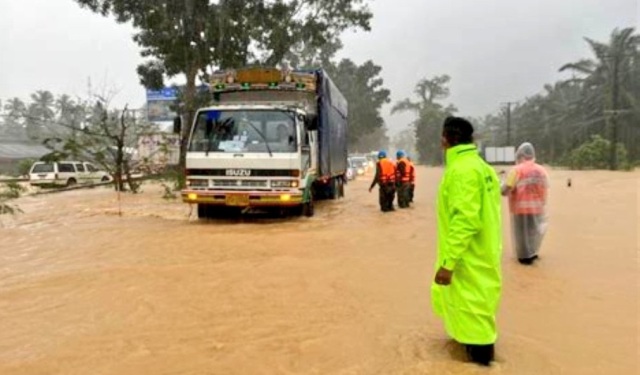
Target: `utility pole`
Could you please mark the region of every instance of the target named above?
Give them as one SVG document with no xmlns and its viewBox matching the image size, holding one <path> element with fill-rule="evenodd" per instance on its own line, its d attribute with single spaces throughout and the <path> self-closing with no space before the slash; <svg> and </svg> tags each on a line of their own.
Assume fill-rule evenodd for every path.
<svg viewBox="0 0 640 375">
<path fill-rule="evenodd" d="M 611 122 L 611 134 L 610 157 L 610 170 L 616 170 L 618 166 L 617 153 L 618 126 L 618 115 L 623 112 L 628 112 L 625 110 L 619 110 L 619 102 L 620 84 L 619 79 L 620 67 L 626 57 L 632 56 L 632 54 L 626 53 L 620 54 L 606 54 L 604 58 L 611 61 L 610 70 L 612 74 L 611 92 L 612 96 L 612 109 L 604 112 L 612 115 Z"/>
<path fill-rule="evenodd" d="M 619 83 L 618 78 L 619 66 L 618 59 L 614 59 L 613 71 L 612 104 L 613 115 L 612 118 L 611 142 L 610 157 L 610 170 L 617 170 L 617 125 L 619 93 Z"/>
<path fill-rule="evenodd" d="M 502 104 L 505 104 L 507 109 L 506 113 L 507 121 L 507 131 L 506 142 L 506 146 L 511 146 L 511 107 L 513 104 L 517 104 L 517 102 L 506 102 Z"/>
</svg>

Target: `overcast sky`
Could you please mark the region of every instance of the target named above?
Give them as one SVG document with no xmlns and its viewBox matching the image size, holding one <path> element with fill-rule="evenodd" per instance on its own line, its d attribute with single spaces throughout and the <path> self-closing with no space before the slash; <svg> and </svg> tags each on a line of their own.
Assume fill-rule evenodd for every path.
<svg viewBox="0 0 640 375">
<path fill-rule="evenodd" d="M 345 47 L 339 56 L 351 58 L 359 63 L 370 59 L 383 67 L 382 75 L 394 101 L 411 96 L 414 85 L 421 78 L 446 73 L 452 77 L 450 102 L 455 104 L 463 115 L 478 116 L 497 111 L 501 102 L 518 100 L 541 91 L 543 84 L 563 78 L 557 69 L 565 63 L 589 56 L 589 51 L 582 38 L 586 36 L 605 41 L 615 27 L 638 27 L 640 23 L 640 0 L 373 0 L 371 5 L 374 15 L 371 32 L 348 33 L 344 38 Z M 0 100 L 16 96 L 26 99 L 31 92 L 41 89 L 85 97 L 89 79 L 94 88 L 106 86 L 119 89 L 115 104 L 143 105 L 145 97 L 134 68 L 141 62 L 137 47 L 131 40 L 132 28 L 82 9 L 72 0 L 0 0 Z M 384 116 L 393 133 L 411 121 L 411 115 L 389 116 L 390 105 L 384 109 Z"/>
</svg>

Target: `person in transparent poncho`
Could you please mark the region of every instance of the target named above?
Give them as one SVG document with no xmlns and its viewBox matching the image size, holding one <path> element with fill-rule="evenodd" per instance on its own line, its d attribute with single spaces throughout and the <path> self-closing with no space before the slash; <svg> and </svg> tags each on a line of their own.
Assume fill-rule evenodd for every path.
<svg viewBox="0 0 640 375">
<path fill-rule="evenodd" d="M 536 163 L 534 146 L 530 143 L 526 142 L 519 146 L 516 152 L 516 166 L 510 171 L 502 185 L 502 194 L 508 197 L 512 223 L 513 244 L 520 264 L 531 265 L 538 259 L 538 252 L 547 227 L 546 207 L 548 190 L 548 175 L 544 168 Z"/>
</svg>

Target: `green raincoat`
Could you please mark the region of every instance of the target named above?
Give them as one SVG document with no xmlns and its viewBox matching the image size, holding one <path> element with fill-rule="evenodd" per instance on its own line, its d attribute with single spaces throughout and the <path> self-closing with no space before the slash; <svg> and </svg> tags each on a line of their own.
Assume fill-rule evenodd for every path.
<svg viewBox="0 0 640 375">
<path fill-rule="evenodd" d="M 431 289 L 434 312 L 444 320 L 446 331 L 454 339 L 461 344 L 483 345 L 494 344 L 497 338 L 496 315 L 501 293 L 501 261 L 502 245 L 500 184 L 495 170 L 481 159 L 475 146 L 470 144 L 454 146 L 446 151 L 446 168 L 440 185 L 438 197 L 438 253 L 436 265 L 436 272 L 441 266 L 454 272 L 450 286 L 444 286 L 433 283 Z"/>
</svg>

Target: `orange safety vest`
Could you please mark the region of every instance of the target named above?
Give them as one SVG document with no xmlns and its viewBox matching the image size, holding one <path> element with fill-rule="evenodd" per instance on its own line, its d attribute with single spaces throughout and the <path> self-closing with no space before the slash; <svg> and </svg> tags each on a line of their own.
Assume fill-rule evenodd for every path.
<svg viewBox="0 0 640 375">
<path fill-rule="evenodd" d="M 512 213 L 523 215 L 536 215 L 544 213 L 544 207 L 546 199 L 547 181 L 547 175 L 544 168 L 532 161 L 526 161 L 519 164 L 515 167 L 516 180 L 515 185 L 511 191 L 509 198 L 509 202 Z"/>
<path fill-rule="evenodd" d="M 413 183 L 415 182 L 415 167 L 412 161 L 407 160 L 408 164 L 410 168 L 410 182 Z"/>
<path fill-rule="evenodd" d="M 396 167 L 394 163 L 389 159 L 383 158 L 378 161 L 378 165 L 380 166 L 380 171 L 379 182 L 383 183 L 396 182 Z"/>
<path fill-rule="evenodd" d="M 398 175 L 398 180 L 404 183 L 412 181 L 411 180 L 412 170 L 412 166 L 410 162 L 405 158 L 403 157 L 398 160 L 398 165 L 403 162 L 405 166 L 404 170 L 404 174 L 402 175 L 398 174 L 401 172 L 399 170 L 397 171 Z"/>
</svg>

